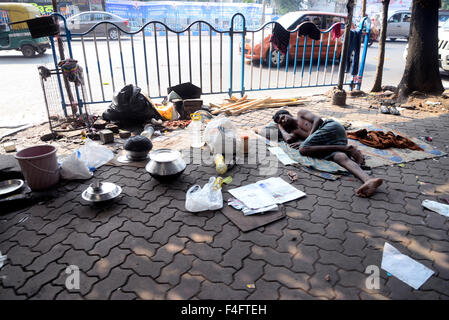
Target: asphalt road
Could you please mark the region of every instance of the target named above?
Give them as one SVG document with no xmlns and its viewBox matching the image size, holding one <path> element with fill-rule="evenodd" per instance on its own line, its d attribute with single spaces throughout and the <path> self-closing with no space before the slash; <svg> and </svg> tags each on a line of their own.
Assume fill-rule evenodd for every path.
<svg viewBox="0 0 449 320">
<path fill-rule="evenodd" d="M 82 41 L 74 41 L 72 46 L 74 58 L 78 59 L 85 70 L 87 61 L 89 77 L 85 71 L 86 95 L 94 101 L 111 100 L 113 91 L 122 88 L 125 84 L 137 82 L 144 92 L 149 92 L 152 97 L 165 96 L 167 87 L 182 82 L 190 81 L 203 87 L 203 92 L 227 92 L 230 85 L 230 44 L 229 37 L 224 36 L 221 42 L 219 36 L 202 36 L 201 51 L 197 37 L 192 37 L 190 51 L 186 35 L 179 37 L 179 52 L 177 36 L 158 37 L 157 45 L 160 53 L 156 58 L 154 38 L 138 36 L 132 40 L 114 41 L 98 41 L 96 46 L 92 40 L 84 40 L 84 51 Z M 53 57 L 50 50 L 45 55 L 27 59 L 18 51 L 0 51 L 0 85 L 2 92 L 0 103 L 0 130 L 25 124 L 44 122 L 47 118 L 45 104 L 37 67 L 43 65 L 53 68 Z M 324 65 L 320 65 L 320 74 L 316 73 L 317 65 L 312 63 L 312 72 L 309 79 L 309 62 L 304 62 L 305 68 L 302 79 L 300 69 L 301 61 L 297 61 L 297 75 L 292 72 L 294 65 L 290 63 L 287 74 L 283 68 L 278 69 L 245 63 L 245 89 L 274 88 L 301 84 L 304 86 L 328 83 L 332 76 L 334 83 L 338 76 L 338 66 L 335 66 L 333 76 L 329 65 L 324 76 Z M 383 81 L 384 85 L 397 85 L 401 79 L 405 64 L 403 53 L 406 41 L 387 42 Z M 362 90 L 369 91 L 373 83 L 377 63 L 378 43 L 368 49 Z M 323 93 L 330 87 L 313 87 L 278 91 L 261 91 L 253 94 L 296 96 Z M 241 89 L 241 57 L 238 52 L 241 38 L 237 37 L 233 45 L 233 89 L 237 91 Z M 59 108 L 59 99 L 56 95 L 58 88 L 55 81 L 46 83 L 49 89 L 49 101 L 55 108 Z M 108 106 L 104 104 L 95 104 L 91 106 L 91 112 L 101 112 Z M 442 75 L 444 87 L 449 88 L 449 78 Z M 159 77 L 156 75 L 159 67 Z"/>
</svg>

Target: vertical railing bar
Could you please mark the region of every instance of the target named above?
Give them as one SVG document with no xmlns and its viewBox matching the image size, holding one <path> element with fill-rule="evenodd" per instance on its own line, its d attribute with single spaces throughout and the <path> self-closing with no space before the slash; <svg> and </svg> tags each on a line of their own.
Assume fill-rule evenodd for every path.
<svg viewBox="0 0 449 320">
<path fill-rule="evenodd" d="M 271 86 L 271 61 L 272 47 L 272 43 L 270 40 L 270 46 L 268 58 L 269 59 L 268 70 L 268 88 L 272 87 Z M 271 26 L 271 34 L 273 34 L 273 23 Z"/>
<path fill-rule="evenodd" d="M 263 27 L 262 32 L 262 37 L 260 50 L 259 73 L 259 91 L 261 88 L 262 81 L 262 77 L 263 59 L 263 51 L 264 37 L 264 33 L 265 27 Z"/>
<path fill-rule="evenodd" d="M 230 65 L 229 72 L 229 95 L 231 98 L 233 91 L 233 32 L 233 19 L 231 19 L 231 26 L 229 31 L 230 41 L 230 55 L 229 53 L 230 58 L 229 65 Z"/>
<path fill-rule="evenodd" d="M 189 75 L 190 81 L 192 84 L 192 71 L 191 54 L 191 29 L 189 26 L 188 33 L 188 48 L 189 56 Z"/>
<path fill-rule="evenodd" d="M 181 68 L 180 48 L 180 35 L 178 31 L 177 36 L 177 40 L 178 58 L 178 79 L 180 85 L 182 83 Z"/>
<path fill-rule="evenodd" d="M 331 77 L 330 84 L 332 84 L 333 80 L 335 66 L 335 62 L 336 56 L 338 49 L 338 39 L 335 39 L 335 44 L 333 58 L 331 72 Z M 341 60 L 341 56 L 340 54 L 340 58 Z"/>
<path fill-rule="evenodd" d="M 364 43 L 364 47 L 362 55 L 362 60 L 360 64 L 359 75 L 358 73 L 359 78 L 356 87 L 357 90 L 360 90 L 363 78 L 364 68 L 365 68 L 366 56 L 368 47 L 368 43 L 370 35 L 371 29 L 370 31 L 370 27 L 368 27 L 368 31 L 366 33 Z"/>
<path fill-rule="evenodd" d="M 93 101 L 92 91 L 91 87 L 91 83 L 89 74 L 89 70 L 86 55 L 86 53 L 84 41 L 84 36 L 81 36 L 81 40 L 83 52 L 84 59 L 86 72 L 88 85 L 89 89 L 90 96 L 90 100 Z"/>
<path fill-rule="evenodd" d="M 309 67 L 308 85 L 309 87 L 310 85 L 311 80 L 311 76 L 313 65 L 313 61 L 314 53 L 315 41 L 316 40 L 312 39 L 312 44 L 310 60 Z"/>
<path fill-rule="evenodd" d="M 202 34 L 201 22 L 199 22 L 199 58 L 200 62 L 199 66 L 200 70 L 200 88 L 203 89 L 202 82 L 202 46 L 201 41 L 202 43 L 202 38 L 201 34 Z"/>
<path fill-rule="evenodd" d="M 242 42 L 241 49 L 241 91 L 241 97 L 243 97 L 245 92 L 244 81 L 245 77 L 244 76 L 245 71 L 244 66 L 245 62 L 244 49 L 245 38 L 246 32 L 246 21 L 244 16 L 242 16 L 242 31 L 241 44 Z"/>
<path fill-rule="evenodd" d="M 134 43 L 134 35 L 131 34 L 130 36 L 131 38 L 131 45 L 132 51 L 133 63 L 134 73 L 135 83 L 137 87 L 138 85 L 137 75 L 136 66 L 135 54 Z M 149 91 L 148 94 L 149 96 Z"/>
<path fill-rule="evenodd" d="M 210 25 L 209 27 L 210 35 L 210 60 L 209 58 L 210 64 L 210 92 L 213 93 L 213 83 L 212 70 L 212 52 L 213 54 L 212 47 L 212 29 Z"/>
<path fill-rule="evenodd" d="M 142 33 L 144 54 L 145 68 L 146 75 L 147 89 L 148 96 L 152 96 L 150 94 L 149 77 L 147 57 L 146 43 L 146 39 L 144 30 L 143 28 Z"/>
<path fill-rule="evenodd" d="M 96 37 L 96 30 L 93 31 L 94 37 L 94 44 L 96 53 L 97 63 L 98 70 L 99 74 L 100 85 L 102 94 L 103 101 L 105 101 L 105 98 L 103 86 L 103 82 L 101 72 L 100 60 L 99 59 L 98 51 Z"/>
<path fill-rule="evenodd" d="M 305 62 L 305 58 L 307 43 L 307 36 L 305 36 L 304 40 L 303 51 L 302 60 L 301 75 L 301 79 L 300 86 L 302 87 L 303 82 L 304 68 Z"/>
<path fill-rule="evenodd" d="M 250 88 L 252 91 L 253 87 L 253 68 L 254 62 L 253 64 L 254 48 L 254 31 L 250 34 L 252 34 L 251 49 L 251 69 L 250 74 L 251 72 L 250 81 Z M 246 46 L 246 43 L 245 44 Z"/>
<path fill-rule="evenodd" d="M 324 70 L 323 79 L 323 84 L 324 86 L 325 82 L 327 71 L 327 67 L 329 56 L 330 41 L 331 37 L 331 33 L 329 33 L 327 46 L 326 53 L 326 57 Z"/>
<path fill-rule="evenodd" d="M 50 40 L 52 51 L 55 69 L 57 70 L 57 77 L 58 83 L 61 99 L 62 108 L 65 116 L 66 117 L 68 116 L 66 106 L 64 95 L 63 86 L 62 88 L 62 83 L 58 66 L 58 64 L 55 46 L 54 42 L 54 38 L 53 36 L 49 36 Z"/>
<path fill-rule="evenodd" d="M 111 79 L 113 90 L 114 93 L 115 91 L 115 86 L 113 70 L 112 61 L 111 57 L 110 44 L 108 30 L 108 23 L 106 23 L 105 26 L 105 31 L 107 43 L 108 54 L 110 69 Z"/>
<path fill-rule="evenodd" d="M 318 58 L 317 64 L 316 77 L 316 85 L 318 85 L 319 74 L 321 58 L 322 48 L 323 37 L 323 33 L 321 33 L 320 38 L 320 42 Z M 330 33 L 327 35 L 330 36 Z"/>
<path fill-rule="evenodd" d="M 122 49 L 121 38 L 121 33 L 119 29 L 118 30 L 117 28 L 118 32 L 119 49 L 120 55 L 122 68 L 122 72 L 123 80 L 124 85 L 126 85 L 126 80 L 124 64 Z"/>
<path fill-rule="evenodd" d="M 166 25 L 165 27 L 166 45 L 166 49 L 167 63 L 169 86 L 169 87 L 173 86 L 171 84 L 171 77 L 170 64 L 169 51 L 168 34 L 168 29 Z"/>
<path fill-rule="evenodd" d="M 286 60 L 285 75 L 284 88 L 288 87 L 287 86 L 287 77 L 288 73 L 289 59 L 290 42 L 289 40 L 289 44 L 287 46 Z"/>
<path fill-rule="evenodd" d="M 161 88 L 160 73 L 158 52 L 157 35 L 157 30 L 156 23 L 153 23 L 154 40 L 155 44 L 155 54 L 156 62 L 157 74 L 158 88 L 159 96 L 161 96 Z M 144 33 L 144 30 L 141 31 Z"/>
<path fill-rule="evenodd" d="M 296 86 L 295 85 L 297 65 L 297 54 L 298 48 L 299 36 L 297 31 L 296 33 L 296 41 L 295 52 L 295 56 L 293 76 L 293 80 L 292 87 Z"/>
<path fill-rule="evenodd" d="M 223 86 L 222 88 L 223 80 L 222 82 L 223 76 L 223 65 L 222 61 L 223 55 L 222 48 L 223 50 L 222 36 L 222 32 L 218 33 L 220 34 L 220 92 L 223 92 Z"/>
<path fill-rule="evenodd" d="M 276 84 L 276 88 L 279 88 L 279 83 L 280 67 L 280 51 L 278 48 L 277 52 L 278 51 L 277 58 L 278 64 L 277 62 L 277 67 Z"/>
</svg>

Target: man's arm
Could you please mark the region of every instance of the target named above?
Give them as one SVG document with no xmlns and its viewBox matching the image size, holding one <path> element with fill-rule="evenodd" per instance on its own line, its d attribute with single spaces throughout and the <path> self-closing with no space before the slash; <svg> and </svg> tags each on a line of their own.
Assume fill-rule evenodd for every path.
<svg viewBox="0 0 449 320">
<path fill-rule="evenodd" d="M 284 141 L 288 143 L 292 143 L 297 141 L 300 139 L 294 133 L 290 134 L 284 130 L 282 126 L 279 124 L 278 123 L 278 127 L 280 131 Z"/>
</svg>

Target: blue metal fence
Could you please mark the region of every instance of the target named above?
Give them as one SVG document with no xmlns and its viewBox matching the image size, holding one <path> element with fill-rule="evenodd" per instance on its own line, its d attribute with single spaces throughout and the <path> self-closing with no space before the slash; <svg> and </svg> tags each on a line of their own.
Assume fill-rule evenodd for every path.
<svg viewBox="0 0 449 320">
<path fill-rule="evenodd" d="M 88 89 L 86 95 L 76 92 L 77 106 L 111 102 L 113 92 L 131 83 L 141 87 L 151 99 L 165 97 L 164 89 L 183 82 L 191 82 L 202 88 L 203 94 L 230 94 L 239 93 L 243 96 L 245 92 L 266 90 L 332 86 L 337 84 L 337 77 L 343 45 L 342 38 L 332 37 L 332 31 L 341 25 L 335 24 L 321 32 L 320 40 L 315 40 L 299 35 L 298 27 L 290 32 L 290 42 L 285 54 L 274 48 L 269 40 L 276 22 L 269 22 L 258 29 L 247 29 L 245 17 L 238 12 L 231 18 L 229 30 L 217 30 L 209 22 L 198 20 L 181 30 L 174 30 L 162 22 L 150 21 L 137 31 L 125 31 L 115 24 L 106 21 L 100 22 L 84 33 L 71 33 L 67 27 L 65 18 L 58 14 L 58 18 L 64 21 L 66 42 L 70 58 L 75 58 L 83 68 L 86 85 Z M 365 17 L 357 28 L 363 32 L 362 50 L 359 67 L 354 76 L 346 74 L 344 84 L 352 88 L 361 88 L 370 31 L 370 21 Z M 64 109 L 73 102 L 67 103 L 63 93 L 62 82 L 59 78 L 62 104 Z M 51 38 L 55 68 L 57 68 L 58 56 L 52 36 Z M 111 39 L 108 30 L 113 28 L 118 31 L 118 39 Z M 104 29 L 105 36 L 99 36 L 100 27 Z M 166 33 L 162 36 L 154 30 L 162 30 Z M 197 36 L 191 30 L 198 30 Z M 282 74 L 284 84 L 280 83 Z"/>
</svg>

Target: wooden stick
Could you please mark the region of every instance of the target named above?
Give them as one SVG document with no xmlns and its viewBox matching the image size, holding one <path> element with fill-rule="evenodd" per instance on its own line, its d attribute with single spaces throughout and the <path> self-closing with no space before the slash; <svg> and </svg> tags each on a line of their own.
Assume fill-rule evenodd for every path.
<svg viewBox="0 0 449 320">
<path fill-rule="evenodd" d="M 262 99 L 252 102 L 244 107 L 240 108 L 237 110 L 232 110 L 231 113 L 233 115 L 239 114 L 244 111 L 247 110 L 249 110 L 259 105 L 263 105 L 265 103 L 270 100 L 270 97 L 269 97 Z"/>
</svg>

